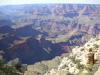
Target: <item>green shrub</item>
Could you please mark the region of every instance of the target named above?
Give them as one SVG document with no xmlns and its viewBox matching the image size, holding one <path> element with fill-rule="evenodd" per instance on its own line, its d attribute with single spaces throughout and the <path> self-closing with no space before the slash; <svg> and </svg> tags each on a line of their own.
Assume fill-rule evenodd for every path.
<svg viewBox="0 0 100 75">
<path fill-rule="evenodd" d="M 20 75 L 20 74 L 16 69 L 15 67 L 11 66 L 7 66 L 2 59 L 1 61 L 0 59 L 0 75 Z"/>
</svg>

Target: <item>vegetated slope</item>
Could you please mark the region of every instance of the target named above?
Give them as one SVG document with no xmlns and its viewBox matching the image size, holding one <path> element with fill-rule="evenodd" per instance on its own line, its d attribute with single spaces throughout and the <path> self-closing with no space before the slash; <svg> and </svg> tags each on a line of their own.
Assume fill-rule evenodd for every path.
<svg viewBox="0 0 100 75">
<path fill-rule="evenodd" d="M 49 61 L 44 61 L 37 63 L 33 65 L 29 65 L 27 68 L 27 70 L 24 75 L 99 75 L 100 73 L 99 74 L 100 68 L 99 70 L 100 64 L 100 35 L 95 38 L 91 38 L 90 41 L 89 41 L 85 44 L 82 46 L 73 48 L 71 53 L 64 54 L 63 56 L 57 57 Z"/>
</svg>

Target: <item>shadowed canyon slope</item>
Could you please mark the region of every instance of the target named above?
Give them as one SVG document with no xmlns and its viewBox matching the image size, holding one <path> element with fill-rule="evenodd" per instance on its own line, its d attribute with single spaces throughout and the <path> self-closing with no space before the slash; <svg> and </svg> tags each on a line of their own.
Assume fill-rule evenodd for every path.
<svg viewBox="0 0 100 75">
<path fill-rule="evenodd" d="M 8 61 L 15 58 L 19 58 L 23 63 L 26 63 L 30 64 L 34 63 L 38 61 L 50 59 L 60 55 L 63 53 L 68 52 L 75 46 L 79 46 L 82 45 L 90 39 L 90 37 L 94 37 L 99 34 L 100 34 L 100 5 L 89 5 L 71 4 L 36 4 L 32 5 L 18 5 L 4 6 L 0 6 L 0 50 L 2 50 L 5 52 L 4 56 L 6 59 Z"/>
</svg>

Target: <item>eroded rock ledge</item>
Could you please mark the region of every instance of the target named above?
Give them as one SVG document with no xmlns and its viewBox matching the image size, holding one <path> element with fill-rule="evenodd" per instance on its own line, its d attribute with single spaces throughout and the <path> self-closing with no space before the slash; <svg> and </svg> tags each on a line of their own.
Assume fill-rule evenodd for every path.
<svg viewBox="0 0 100 75">
<path fill-rule="evenodd" d="M 27 68 L 27 70 L 24 75 L 100 75 L 100 71 L 99 73 L 100 69 L 100 35 L 95 38 L 91 38 L 90 41 L 89 40 L 86 44 L 81 47 L 77 47 L 73 48 L 71 53 L 62 55 L 62 56 L 54 58 L 54 59 L 48 61 L 44 61 L 37 63 L 33 65 L 29 65 Z"/>
</svg>

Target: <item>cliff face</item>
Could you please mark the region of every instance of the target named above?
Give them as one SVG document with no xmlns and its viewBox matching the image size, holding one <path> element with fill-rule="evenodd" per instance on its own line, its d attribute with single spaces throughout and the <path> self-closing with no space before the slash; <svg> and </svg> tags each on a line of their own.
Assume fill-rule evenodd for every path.
<svg viewBox="0 0 100 75">
<path fill-rule="evenodd" d="M 48 37 L 46 38 L 51 41 L 60 42 L 66 42 L 66 38 L 67 40 L 73 36 L 77 35 L 82 35 L 82 37 L 84 38 L 80 39 L 84 41 L 80 43 L 82 43 L 88 40 L 85 39 L 92 36 L 94 36 L 100 33 L 100 20 L 99 22 L 100 16 L 100 6 L 98 5 L 87 5 L 69 4 L 51 4 L 45 5 L 47 4 L 42 4 L 40 5 L 28 5 L 10 6 L 1 6 L 0 9 L 0 14 L 1 18 L 0 23 L 0 27 L 3 26 L 7 25 L 13 28 L 18 30 L 19 29 L 24 28 L 28 26 L 29 26 L 33 27 L 31 28 L 38 31 L 44 34 Z"/>
<path fill-rule="evenodd" d="M 42 32 L 47 32 L 50 37 L 54 37 L 54 36 L 59 34 L 63 35 L 64 31 L 65 33 L 67 32 L 75 29 L 80 31 L 87 32 L 89 34 L 95 34 L 97 33 L 95 28 L 93 28 L 99 26 L 96 24 L 100 24 L 100 20 L 99 22 L 100 16 L 99 18 L 100 14 L 100 8 L 99 10 L 100 6 L 98 5 L 86 5 L 82 4 L 84 5 L 72 4 L 50 4 L 52 5 L 48 4 L 49 5 L 43 4 L 44 5 L 40 4 L 42 5 L 26 5 L 12 6 L 8 6 L 0 7 L 0 13 L 1 11 L 0 16 L 2 17 L 0 21 L 0 26 L 8 25 L 11 26 L 16 29 L 17 28 L 18 28 L 31 25 L 34 27 L 32 28 Z M 95 14 L 97 15 L 94 15 Z M 100 29 L 99 30 L 100 32 Z"/>
<path fill-rule="evenodd" d="M 100 36 L 98 36 L 98 37 L 90 39 L 91 40 L 87 42 L 87 43 L 80 47 L 77 47 L 73 48 L 71 53 L 67 54 L 64 55 L 60 57 L 57 57 L 54 59 L 50 61 L 52 62 L 48 61 L 43 62 L 45 61 L 43 61 L 39 63 L 37 63 L 33 65 L 29 65 L 27 68 L 27 70 L 24 75 L 99 75 L 100 73 L 99 74 L 100 69 L 97 67 L 100 67 Z M 48 64 L 48 65 L 45 64 L 48 62 L 51 62 L 49 63 Z M 50 65 L 52 66 L 50 67 L 52 68 L 48 68 L 51 66 L 47 66 Z M 39 71 L 43 70 L 42 73 Z M 55 65 L 53 67 L 51 64 Z M 38 65 L 38 67 L 36 67 L 34 66 Z M 39 67 L 42 67 L 42 69 L 40 68 Z M 52 64 L 54 63 L 56 63 L 56 64 Z M 37 69 L 37 70 L 34 69 L 38 68 Z M 44 65 L 45 67 L 42 66 Z M 38 74 L 33 74 L 36 73 Z"/>
<path fill-rule="evenodd" d="M 70 75 L 68 74 L 77 75 L 96 75 L 95 72 L 96 71 L 99 66 L 100 68 L 100 35 L 98 38 L 94 38 L 89 41 L 82 47 L 77 47 L 73 49 L 72 50 L 72 51 L 69 55 L 68 57 L 63 57 L 63 58 L 60 64 L 57 69 L 53 69 L 49 72 L 48 72 L 44 75 L 61 75 L 59 74 L 64 75 Z"/>
<path fill-rule="evenodd" d="M 50 58 L 55 56 L 60 55 L 63 53 L 70 51 L 73 46 L 80 46 L 84 44 L 86 42 L 92 37 L 94 37 L 99 34 L 100 34 L 100 5 L 96 5 L 72 4 L 38 4 L 34 5 L 28 4 L 30 5 L 20 5 L 4 6 L 0 6 L 0 49 L 5 51 L 6 52 L 5 57 L 8 57 L 7 60 L 18 57 L 20 58 L 22 62 L 26 63 L 26 61 L 34 62 L 32 61 L 35 61 L 36 63 L 39 58 L 37 57 L 41 57 L 43 59 L 46 57 Z M 41 42 L 37 40 L 39 35 L 43 35 L 45 38 L 46 39 Z M 31 38 L 35 38 L 32 42 Z M 35 56 L 37 58 L 32 58 Z M 50 42 L 46 43 L 48 41 L 50 41 Z M 50 43 L 51 41 L 52 46 Z M 39 43 L 39 48 L 38 46 Z M 29 59 L 31 58 L 32 60 Z"/>
</svg>

